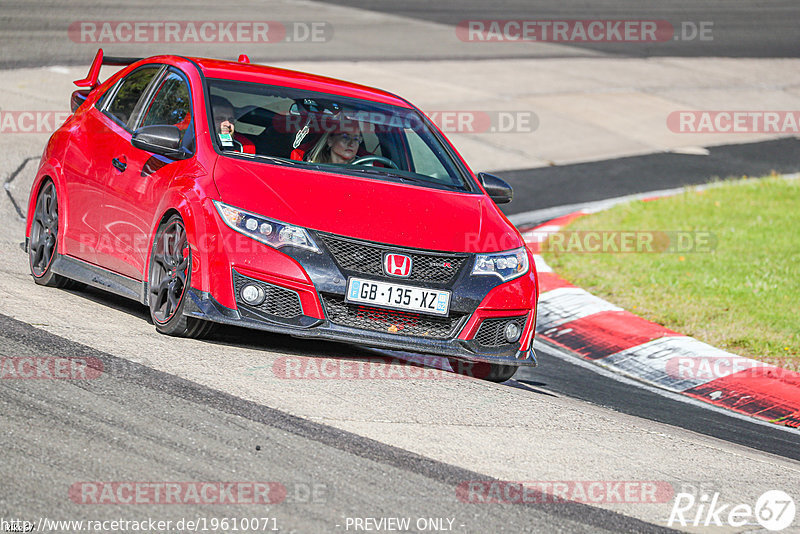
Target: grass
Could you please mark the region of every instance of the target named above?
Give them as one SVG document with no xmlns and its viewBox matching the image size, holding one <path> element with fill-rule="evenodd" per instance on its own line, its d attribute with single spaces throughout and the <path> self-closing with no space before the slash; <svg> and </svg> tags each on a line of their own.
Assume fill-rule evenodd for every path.
<svg viewBox="0 0 800 534">
<path fill-rule="evenodd" d="M 555 247 L 552 241 L 544 258 L 557 273 L 577 285 L 642 317 L 731 352 L 797 370 L 800 359 L 800 181 L 772 176 L 756 181 L 724 182 L 705 190 L 688 190 L 682 194 L 649 202 L 637 201 L 577 219 L 565 229 L 565 235 L 574 230 L 611 231 L 620 230 L 655 231 L 654 250 L 665 243 L 663 231 L 686 231 L 682 245 L 688 245 L 688 237 L 711 236 L 711 245 L 698 250 L 644 253 L 573 253 L 581 247 Z"/>
</svg>

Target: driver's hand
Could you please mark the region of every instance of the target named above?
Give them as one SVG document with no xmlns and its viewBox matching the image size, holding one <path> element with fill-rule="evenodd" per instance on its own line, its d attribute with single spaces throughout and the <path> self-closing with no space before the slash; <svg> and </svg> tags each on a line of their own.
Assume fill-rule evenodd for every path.
<svg viewBox="0 0 800 534">
<path fill-rule="evenodd" d="M 227 121 L 223 121 L 220 125 L 220 132 L 223 134 L 233 134 L 234 132 L 234 126 L 231 122 L 226 120 Z"/>
</svg>

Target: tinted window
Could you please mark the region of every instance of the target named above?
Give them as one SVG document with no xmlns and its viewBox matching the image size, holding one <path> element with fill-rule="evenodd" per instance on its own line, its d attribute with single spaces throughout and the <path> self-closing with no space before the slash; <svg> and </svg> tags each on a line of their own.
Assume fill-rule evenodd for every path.
<svg viewBox="0 0 800 534">
<path fill-rule="evenodd" d="M 184 133 L 191 125 L 191 99 L 188 85 L 184 78 L 176 73 L 170 72 L 163 80 L 157 90 L 149 106 L 145 111 L 143 118 L 139 126 L 164 125 L 175 125 Z"/>
<path fill-rule="evenodd" d="M 255 156 L 268 156 L 263 161 L 268 164 L 280 163 L 279 159 L 291 160 L 293 165 L 312 166 L 324 170 L 431 187 L 468 191 L 472 189 L 456 161 L 422 115 L 415 110 L 361 99 L 247 82 L 210 79 L 209 86 L 213 141 L 228 154 L 236 151 L 235 141 L 251 145 Z M 232 135 L 234 140 L 226 139 L 234 148 L 225 149 L 221 142 Z"/>
<path fill-rule="evenodd" d="M 406 138 L 412 161 L 414 172 L 434 178 L 438 180 L 446 179 L 448 173 L 442 162 L 443 155 L 437 155 L 436 151 L 430 148 L 415 130 L 411 129 L 405 129 Z"/>
<path fill-rule="evenodd" d="M 156 73 L 160 70 L 161 66 L 154 66 L 152 67 L 144 67 L 135 71 L 126 77 L 121 83 L 121 85 L 114 98 L 106 109 L 107 113 L 115 118 L 123 124 L 127 124 L 136 105 L 148 85 Z"/>
</svg>

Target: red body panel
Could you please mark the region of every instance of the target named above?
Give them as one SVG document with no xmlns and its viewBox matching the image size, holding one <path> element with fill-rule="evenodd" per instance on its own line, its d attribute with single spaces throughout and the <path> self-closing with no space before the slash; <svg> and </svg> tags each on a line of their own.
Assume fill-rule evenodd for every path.
<svg viewBox="0 0 800 534">
<path fill-rule="evenodd" d="M 304 89 L 389 104 L 401 107 L 411 107 L 406 101 L 390 93 L 370 87 L 312 74 L 254 64 L 244 64 L 214 59 L 198 58 L 192 58 L 201 68 L 205 76 L 209 78 L 221 78 Z"/>
<path fill-rule="evenodd" d="M 255 278 L 267 281 L 272 279 L 286 281 L 278 284 L 288 287 L 302 287 L 313 290 L 313 285 L 302 267 L 292 258 L 273 248 L 234 231 L 223 223 L 211 201 L 205 201 L 203 205 L 203 229 L 187 230 L 190 236 L 194 235 L 193 250 L 196 259 L 203 262 L 201 269 L 212 274 L 199 280 L 193 277 L 192 285 L 198 290 L 210 292 L 221 304 L 235 309 L 236 304 L 233 292 L 232 267 L 243 273 L 259 273 Z M 314 306 L 319 307 L 318 301 Z"/>
<path fill-rule="evenodd" d="M 513 249 L 522 246 L 522 241 L 489 198 L 479 194 L 451 192 L 366 178 L 278 166 L 271 166 L 223 156 L 217 162 L 214 172 L 215 181 L 222 199 L 228 204 L 286 222 L 321 231 L 407 247 L 456 252 L 490 252 Z"/>
<path fill-rule="evenodd" d="M 150 234 L 154 215 L 169 187 L 174 176 L 181 173 L 187 165 L 187 161 L 177 161 L 166 164 L 165 159 L 132 146 L 130 133 L 116 125 L 109 117 L 102 116 L 109 131 L 109 145 L 105 148 L 104 159 L 99 166 L 104 169 L 105 191 L 100 211 L 100 237 L 97 254 L 97 261 L 100 266 L 135 279 L 143 280 L 151 240 L 147 239 Z M 116 159 L 128 165 L 123 173 L 111 165 L 111 159 Z"/>
<path fill-rule="evenodd" d="M 536 320 L 536 310 L 538 299 L 538 281 L 533 256 L 528 249 L 527 253 L 531 267 L 529 273 L 495 288 L 488 294 L 459 334 L 459 339 L 468 340 L 473 338 L 484 318 L 530 314 L 520 337 L 521 350 L 528 349 L 534 333 Z"/>
</svg>

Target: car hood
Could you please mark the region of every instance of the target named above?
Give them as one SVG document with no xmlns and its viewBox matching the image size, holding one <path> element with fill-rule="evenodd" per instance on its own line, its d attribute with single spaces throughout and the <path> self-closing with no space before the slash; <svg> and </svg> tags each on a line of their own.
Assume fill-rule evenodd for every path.
<svg viewBox="0 0 800 534">
<path fill-rule="evenodd" d="M 451 192 L 379 180 L 369 177 L 358 177 L 220 156 L 215 166 L 214 179 L 222 201 L 230 205 L 285 222 L 314 230 L 405 247 L 455 252 L 494 252 L 523 246 L 518 233 L 486 195 Z"/>
</svg>

